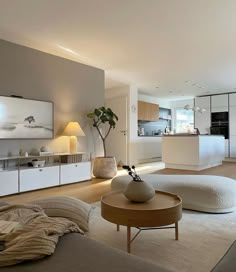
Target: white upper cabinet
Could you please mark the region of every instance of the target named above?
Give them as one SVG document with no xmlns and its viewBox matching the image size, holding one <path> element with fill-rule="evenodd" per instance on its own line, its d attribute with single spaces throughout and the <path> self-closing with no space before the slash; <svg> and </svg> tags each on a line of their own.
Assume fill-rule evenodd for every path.
<svg viewBox="0 0 236 272">
<path fill-rule="evenodd" d="M 228 94 L 223 94 L 221 95 L 215 95 L 211 97 L 211 112 L 223 112 L 228 111 Z"/>
<path fill-rule="evenodd" d="M 236 158 L 236 93 L 231 93 L 233 94 L 229 94 L 229 129 L 230 135 L 229 139 L 230 151 L 230 157 Z"/>
<path fill-rule="evenodd" d="M 231 93 L 233 94 L 229 94 L 229 106 L 232 107 L 230 106 L 236 107 L 236 93 Z"/>
<path fill-rule="evenodd" d="M 204 97 L 196 97 L 195 100 L 195 106 L 197 106 L 206 110 L 204 113 L 196 112 L 195 113 L 195 128 L 198 128 L 200 132 L 200 134 L 210 134 L 211 119 L 210 102 L 210 96 L 206 96 Z"/>
</svg>

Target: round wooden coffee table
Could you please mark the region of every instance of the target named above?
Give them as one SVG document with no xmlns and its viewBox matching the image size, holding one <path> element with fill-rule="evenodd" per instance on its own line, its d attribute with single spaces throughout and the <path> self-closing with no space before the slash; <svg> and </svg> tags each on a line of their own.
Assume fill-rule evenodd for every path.
<svg viewBox="0 0 236 272">
<path fill-rule="evenodd" d="M 155 228 L 159 229 L 168 228 L 175 228 L 175 239 L 178 240 L 178 222 L 182 217 L 182 201 L 180 197 L 176 195 L 169 193 L 160 191 L 156 191 L 155 195 L 150 201 L 143 203 L 137 203 L 129 201 L 124 195 L 122 191 L 114 191 L 106 194 L 102 196 L 101 203 L 101 213 L 103 218 L 117 225 L 117 231 L 119 231 L 119 225 L 127 226 L 127 252 L 130 253 L 131 251 L 131 244 L 132 242 L 142 230 L 152 229 Z M 139 231 L 131 240 L 131 227 L 135 227 L 139 229 Z M 163 226 L 174 224 L 176 225 L 172 227 L 163 227 Z"/>
</svg>

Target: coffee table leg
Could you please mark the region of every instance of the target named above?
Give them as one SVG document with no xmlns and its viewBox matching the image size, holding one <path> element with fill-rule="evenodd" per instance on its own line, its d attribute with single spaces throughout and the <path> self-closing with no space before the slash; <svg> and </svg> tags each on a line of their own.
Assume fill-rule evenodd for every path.
<svg viewBox="0 0 236 272">
<path fill-rule="evenodd" d="M 120 229 L 120 225 L 117 224 L 117 231 L 121 230 Z"/>
<path fill-rule="evenodd" d="M 175 225 L 175 240 L 179 240 L 178 226 L 178 222 L 176 222 Z"/>
<path fill-rule="evenodd" d="M 127 226 L 127 252 L 130 253 L 131 253 L 131 227 Z"/>
</svg>

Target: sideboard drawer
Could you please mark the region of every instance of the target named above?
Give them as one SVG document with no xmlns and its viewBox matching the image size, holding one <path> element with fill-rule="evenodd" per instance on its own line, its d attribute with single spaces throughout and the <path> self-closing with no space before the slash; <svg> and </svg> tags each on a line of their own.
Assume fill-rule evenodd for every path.
<svg viewBox="0 0 236 272">
<path fill-rule="evenodd" d="M 91 162 L 80 162 L 78 163 L 61 165 L 61 184 L 64 184 L 77 182 L 81 181 L 90 180 L 91 178 Z"/>
<path fill-rule="evenodd" d="M 51 166 L 53 167 L 49 167 L 30 169 L 25 169 L 20 171 L 20 192 L 28 191 L 43 188 L 59 185 L 59 166 Z"/>
<path fill-rule="evenodd" d="M 0 172 L 0 196 L 1 196 L 18 193 L 18 170 L 13 170 L 15 171 L 8 171 Z"/>
</svg>

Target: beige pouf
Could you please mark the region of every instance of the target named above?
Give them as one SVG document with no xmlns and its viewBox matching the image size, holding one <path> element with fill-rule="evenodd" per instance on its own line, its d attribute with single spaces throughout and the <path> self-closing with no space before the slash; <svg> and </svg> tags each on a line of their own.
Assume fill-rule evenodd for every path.
<svg viewBox="0 0 236 272">
<path fill-rule="evenodd" d="M 143 180 L 152 184 L 155 190 L 167 191 L 178 195 L 182 198 L 183 204 L 183 208 L 188 209 L 205 212 L 216 213 L 223 213 L 232 212 L 236 210 L 236 180 L 229 178 L 221 176 L 203 175 L 165 175 L 149 174 L 139 175 Z M 118 176 L 113 178 L 111 185 L 112 190 L 123 190 L 131 180 L 131 178 L 128 174 L 124 176 Z"/>
</svg>

